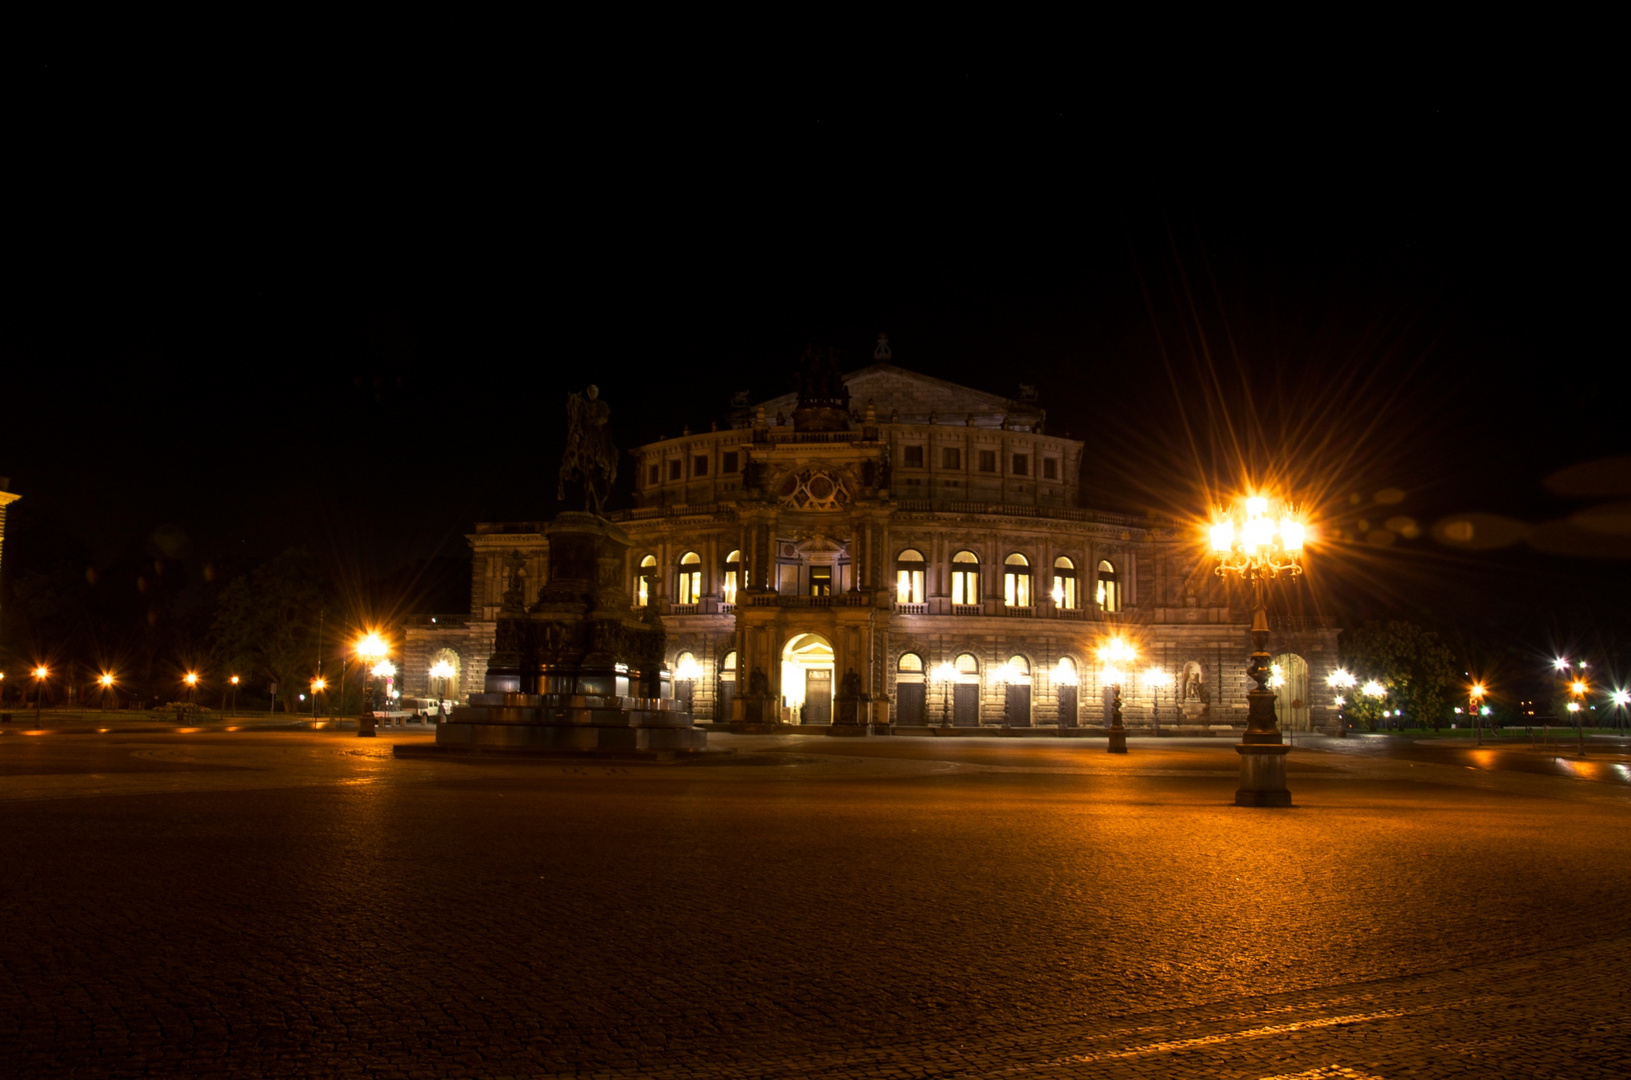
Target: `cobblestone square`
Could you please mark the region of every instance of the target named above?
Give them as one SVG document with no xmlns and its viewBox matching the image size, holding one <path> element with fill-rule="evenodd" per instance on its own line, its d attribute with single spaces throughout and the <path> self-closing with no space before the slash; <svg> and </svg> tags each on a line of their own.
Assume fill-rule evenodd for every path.
<svg viewBox="0 0 1631 1080">
<path fill-rule="evenodd" d="M 0 800 L 7 814 L 0 893 L 0 1054 L 14 1077 L 806 1077 L 1238 1077 L 1242 1078 L 1615 1077 L 1631 1073 L 1631 1011 L 1622 970 L 1631 932 L 1631 777 L 1611 747 L 1581 763 L 1528 750 L 1426 750 L 1365 739 L 1320 741 L 1291 755 L 1291 810 L 1234 808 L 1235 754 L 1227 740 L 1137 740 L 1124 758 L 1093 740 L 713 736 L 711 745 L 738 753 L 708 766 L 393 760 L 391 742 L 425 740 L 417 731 L 358 741 L 350 732 L 114 730 L 0 736 Z"/>
</svg>

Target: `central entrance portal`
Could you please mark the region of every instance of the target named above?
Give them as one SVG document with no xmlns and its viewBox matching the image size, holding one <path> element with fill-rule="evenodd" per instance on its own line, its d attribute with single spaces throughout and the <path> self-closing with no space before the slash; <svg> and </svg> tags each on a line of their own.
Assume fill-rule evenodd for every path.
<svg viewBox="0 0 1631 1080">
<path fill-rule="evenodd" d="M 821 636 L 807 633 L 798 635 L 789 640 L 783 651 L 781 681 L 783 705 L 795 713 L 797 722 L 809 724 L 830 724 L 832 720 L 832 699 L 834 675 L 834 654 L 831 644 Z"/>
</svg>

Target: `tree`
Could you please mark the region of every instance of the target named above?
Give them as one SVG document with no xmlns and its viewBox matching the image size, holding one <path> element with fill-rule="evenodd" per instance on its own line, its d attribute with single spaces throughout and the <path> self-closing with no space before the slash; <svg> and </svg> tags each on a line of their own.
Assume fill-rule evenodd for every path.
<svg viewBox="0 0 1631 1080">
<path fill-rule="evenodd" d="M 247 576 L 236 579 L 224 590 L 211 632 L 216 660 L 229 669 L 255 673 L 276 685 L 286 711 L 294 711 L 297 693 L 311 673 L 318 647 L 317 625 L 327 591 L 325 575 L 316 560 L 303 548 L 290 549 L 262 564 Z"/>
<path fill-rule="evenodd" d="M 1343 644 L 1344 659 L 1361 683 L 1374 678 L 1387 689 L 1387 700 L 1378 703 L 1359 695 L 1351 714 L 1369 723 L 1382 708 L 1402 709 L 1407 720 L 1417 720 L 1438 730 L 1453 701 L 1459 697 L 1458 671 L 1451 653 L 1435 633 L 1403 620 L 1367 623 L 1352 634 Z"/>
</svg>

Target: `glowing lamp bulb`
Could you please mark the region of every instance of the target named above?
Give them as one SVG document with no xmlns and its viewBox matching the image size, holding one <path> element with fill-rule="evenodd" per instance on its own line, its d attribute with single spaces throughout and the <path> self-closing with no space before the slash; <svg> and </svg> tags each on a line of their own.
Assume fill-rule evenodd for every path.
<svg viewBox="0 0 1631 1080">
<path fill-rule="evenodd" d="M 1252 519 L 1260 518 L 1266 515 L 1268 510 L 1268 500 L 1264 497 L 1257 496 L 1246 499 L 1247 516 Z"/>
<path fill-rule="evenodd" d="M 110 687 L 114 681 L 113 675 L 105 673 L 98 679 L 103 687 Z"/>
<path fill-rule="evenodd" d="M 1289 552 L 1301 551 L 1304 545 L 1305 537 L 1305 525 L 1288 517 L 1281 520 L 1280 532 L 1284 549 Z"/>
<path fill-rule="evenodd" d="M 1586 686 L 1583 682 L 1577 681 L 1571 684 L 1571 692 L 1575 694 L 1584 694 L 1586 691 Z"/>
<path fill-rule="evenodd" d="M 1231 521 L 1221 521 L 1212 525 L 1210 529 L 1211 547 L 1214 552 L 1227 553 L 1232 547 L 1234 543 L 1234 529 Z"/>
</svg>

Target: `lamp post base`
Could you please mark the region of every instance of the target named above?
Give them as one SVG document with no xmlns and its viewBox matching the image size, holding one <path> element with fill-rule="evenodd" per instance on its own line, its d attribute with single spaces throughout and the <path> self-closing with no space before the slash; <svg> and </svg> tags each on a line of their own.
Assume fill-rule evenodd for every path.
<svg viewBox="0 0 1631 1080">
<path fill-rule="evenodd" d="M 1126 730 L 1122 728 L 1111 728 L 1108 732 L 1108 739 L 1107 752 L 1127 754 Z"/>
<path fill-rule="evenodd" d="M 1236 806 L 1271 807 L 1284 807 L 1292 805 L 1291 795 L 1286 785 L 1286 757 L 1291 747 L 1274 744 L 1247 744 L 1234 747 L 1240 756 L 1240 782 L 1235 799 Z"/>
</svg>

